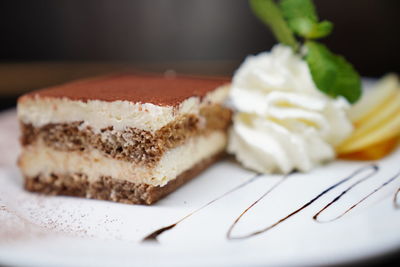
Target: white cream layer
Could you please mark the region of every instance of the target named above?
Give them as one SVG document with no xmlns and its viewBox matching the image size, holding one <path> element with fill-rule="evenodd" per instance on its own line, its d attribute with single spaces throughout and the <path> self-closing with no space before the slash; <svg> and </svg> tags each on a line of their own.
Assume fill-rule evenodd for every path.
<svg viewBox="0 0 400 267">
<path fill-rule="evenodd" d="M 17 110 L 20 121 L 31 124 L 35 127 L 40 127 L 50 123 L 67 123 L 79 121 L 83 121 L 82 127 L 90 126 L 96 134 L 102 129 L 113 125 L 114 131 L 121 131 L 128 127 L 154 132 L 173 121 L 178 117 L 185 114 L 198 114 L 200 110 L 204 105 L 224 102 L 228 94 L 228 86 L 224 85 L 206 95 L 202 101 L 197 97 L 191 97 L 181 103 L 178 107 L 166 106 L 159 106 L 148 103 L 134 103 L 127 101 L 116 101 L 110 102 L 95 100 L 85 102 L 81 101 L 75 101 L 64 98 L 59 99 L 55 98 L 23 98 L 18 104 Z"/>
<path fill-rule="evenodd" d="M 214 132 L 206 136 L 195 137 L 188 140 L 184 144 L 166 152 L 158 163 L 154 168 L 150 168 L 138 165 L 128 162 L 114 159 L 103 156 L 98 150 L 94 150 L 87 152 L 74 151 L 72 152 L 58 151 L 46 146 L 40 142 L 24 148 L 19 161 L 20 167 L 24 175 L 31 177 L 41 174 L 62 173 L 60 174 L 77 173 L 82 173 L 88 176 L 89 181 L 95 181 L 102 176 L 109 176 L 116 179 L 123 180 L 135 183 L 144 183 L 156 186 L 162 186 L 174 179 L 180 174 L 206 158 L 216 154 L 224 149 L 227 141 L 226 134 L 222 132 Z"/>
</svg>

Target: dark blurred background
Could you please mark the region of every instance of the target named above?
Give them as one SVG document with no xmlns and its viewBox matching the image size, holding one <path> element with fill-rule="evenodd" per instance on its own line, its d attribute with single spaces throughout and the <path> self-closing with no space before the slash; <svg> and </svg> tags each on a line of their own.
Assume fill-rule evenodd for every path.
<svg viewBox="0 0 400 267">
<path fill-rule="evenodd" d="M 253 16 L 246 0 L 59 0 L 29 0 L 0 1 L 0 29 L 2 36 L 0 44 L 0 83 L 1 109 L 14 104 L 16 96 L 25 91 L 62 82 L 81 77 L 134 68 L 150 71 L 161 72 L 170 69 L 186 73 L 214 75 L 231 75 L 246 55 L 270 49 L 276 41 L 268 29 Z M 388 72 L 400 72 L 400 52 L 399 22 L 400 0 L 315 0 L 321 18 L 333 21 L 335 26 L 333 34 L 324 40 L 333 51 L 345 55 L 364 76 L 378 77 Z"/>
</svg>

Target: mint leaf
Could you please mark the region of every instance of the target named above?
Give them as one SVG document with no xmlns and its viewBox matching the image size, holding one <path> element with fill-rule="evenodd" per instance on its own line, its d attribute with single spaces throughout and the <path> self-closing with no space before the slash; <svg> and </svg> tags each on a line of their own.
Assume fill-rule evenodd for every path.
<svg viewBox="0 0 400 267">
<path fill-rule="evenodd" d="M 324 45 L 314 41 L 307 41 L 305 44 L 308 50 L 305 58 L 309 67 L 313 80 L 319 90 L 333 97 L 342 96 L 346 98 L 350 103 L 354 103 L 361 97 L 361 83 L 360 76 L 350 63 L 346 61 L 344 57 L 334 54 Z"/>
<path fill-rule="evenodd" d="M 333 28 L 333 24 L 331 22 L 327 21 L 323 21 L 320 23 L 316 23 L 311 21 L 311 20 L 304 18 L 295 18 L 291 20 L 290 20 L 288 24 L 291 29 L 298 35 L 303 37 L 307 39 L 318 39 L 324 37 L 325 37 L 331 33 Z"/>
<path fill-rule="evenodd" d="M 318 21 L 318 17 L 316 13 L 315 7 L 312 1 L 310 0 L 281 0 L 280 3 L 280 7 L 283 13 L 284 17 L 290 20 L 296 18 L 304 18 L 308 19 L 313 22 L 317 22 Z"/>
<path fill-rule="evenodd" d="M 291 47 L 296 51 L 298 47 L 298 44 L 292 32 L 284 19 L 280 9 L 273 0 L 250 0 L 250 6 L 256 16 L 263 22 L 268 26 L 269 26 L 274 34 L 278 41 Z"/>
<path fill-rule="evenodd" d="M 316 39 L 320 38 L 325 37 L 331 33 L 333 29 L 333 24 L 329 21 L 323 21 L 317 24 L 314 24 L 312 29 L 308 33 L 306 36 L 306 38 L 311 39 Z"/>
<path fill-rule="evenodd" d="M 280 5 L 284 18 L 288 21 L 289 26 L 293 32 L 302 37 L 309 39 L 315 39 L 324 37 L 330 34 L 333 28 L 333 24 L 328 21 L 317 22 L 319 21 L 314 4 L 313 4 L 312 0 L 281 0 Z"/>
</svg>

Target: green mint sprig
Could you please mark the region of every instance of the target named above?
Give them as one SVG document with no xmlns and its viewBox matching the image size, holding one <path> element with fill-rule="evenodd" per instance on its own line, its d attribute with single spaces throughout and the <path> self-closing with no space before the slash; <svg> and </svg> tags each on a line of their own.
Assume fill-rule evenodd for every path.
<svg viewBox="0 0 400 267">
<path fill-rule="evenodd" d="M 325 21 L 319 22 L 319 20 L 315 8 L 311 0 L 281 0 L 280 3 L 280 8 L 291 30 L 299 36 L 309 39 L 315 39 L 324 37 L 330 34 L 333 28 L 333 24 L 329 21 Z"/>
<path fill-rule="evenodd" d="M 295 53 L 299 53 L 299 49 L 303 44 L 306 48 L 306 53 L 304 57 L 309 67 L 312 78 L 318 89 L 323 92 L 332 97 L 342 96 L 347 99 L 350 103 L 354 103 L 361 97 L 361 80 L 359 75 L 352 65 L 342 56 L 334 54 L 324 45 L 315 40 L 325 37 L 331 33 L 334 25 L 328 21 L 319 21 L 314 4 L 312 0 L 280 0 L 278 4 L 273 0 L 250 0 L 250 6 L 257 17 L 271 28 L 278 41 L 291 47 Z M 303 42 L 298 41 L 295 36 L 299 37 Z"/>
</svg>

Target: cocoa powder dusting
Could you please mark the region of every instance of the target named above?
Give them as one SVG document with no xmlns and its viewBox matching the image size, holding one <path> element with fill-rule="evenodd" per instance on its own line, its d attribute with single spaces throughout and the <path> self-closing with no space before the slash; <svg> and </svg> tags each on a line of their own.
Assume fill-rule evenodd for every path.
<svg viewBox="0 0 400 267">
<path fill-rule="evenodd" d="M 162 75 L 150 74 L 126 73 L 124 74 L 117 74 L 76 81 L 61 85 L 32 92 L 21 97 L 18 101 L 24 101 L 24 99 L 33 97 L 62 98 L 67 98 L 71 100 L 77 100 L 85 102 L 91 100 L 109 101 L 109 102 L 121 100 L 136 103 L 150 103 L 162 106 L 176 106 L 192 96 L 202 98 L 209 92 L 214 90 L 218 87 L 228 83 L 230 80 L 226 78 L 206 77 L 199 77 L 180 75 L 173 77 L 166 77 Z"/>
</svg>

